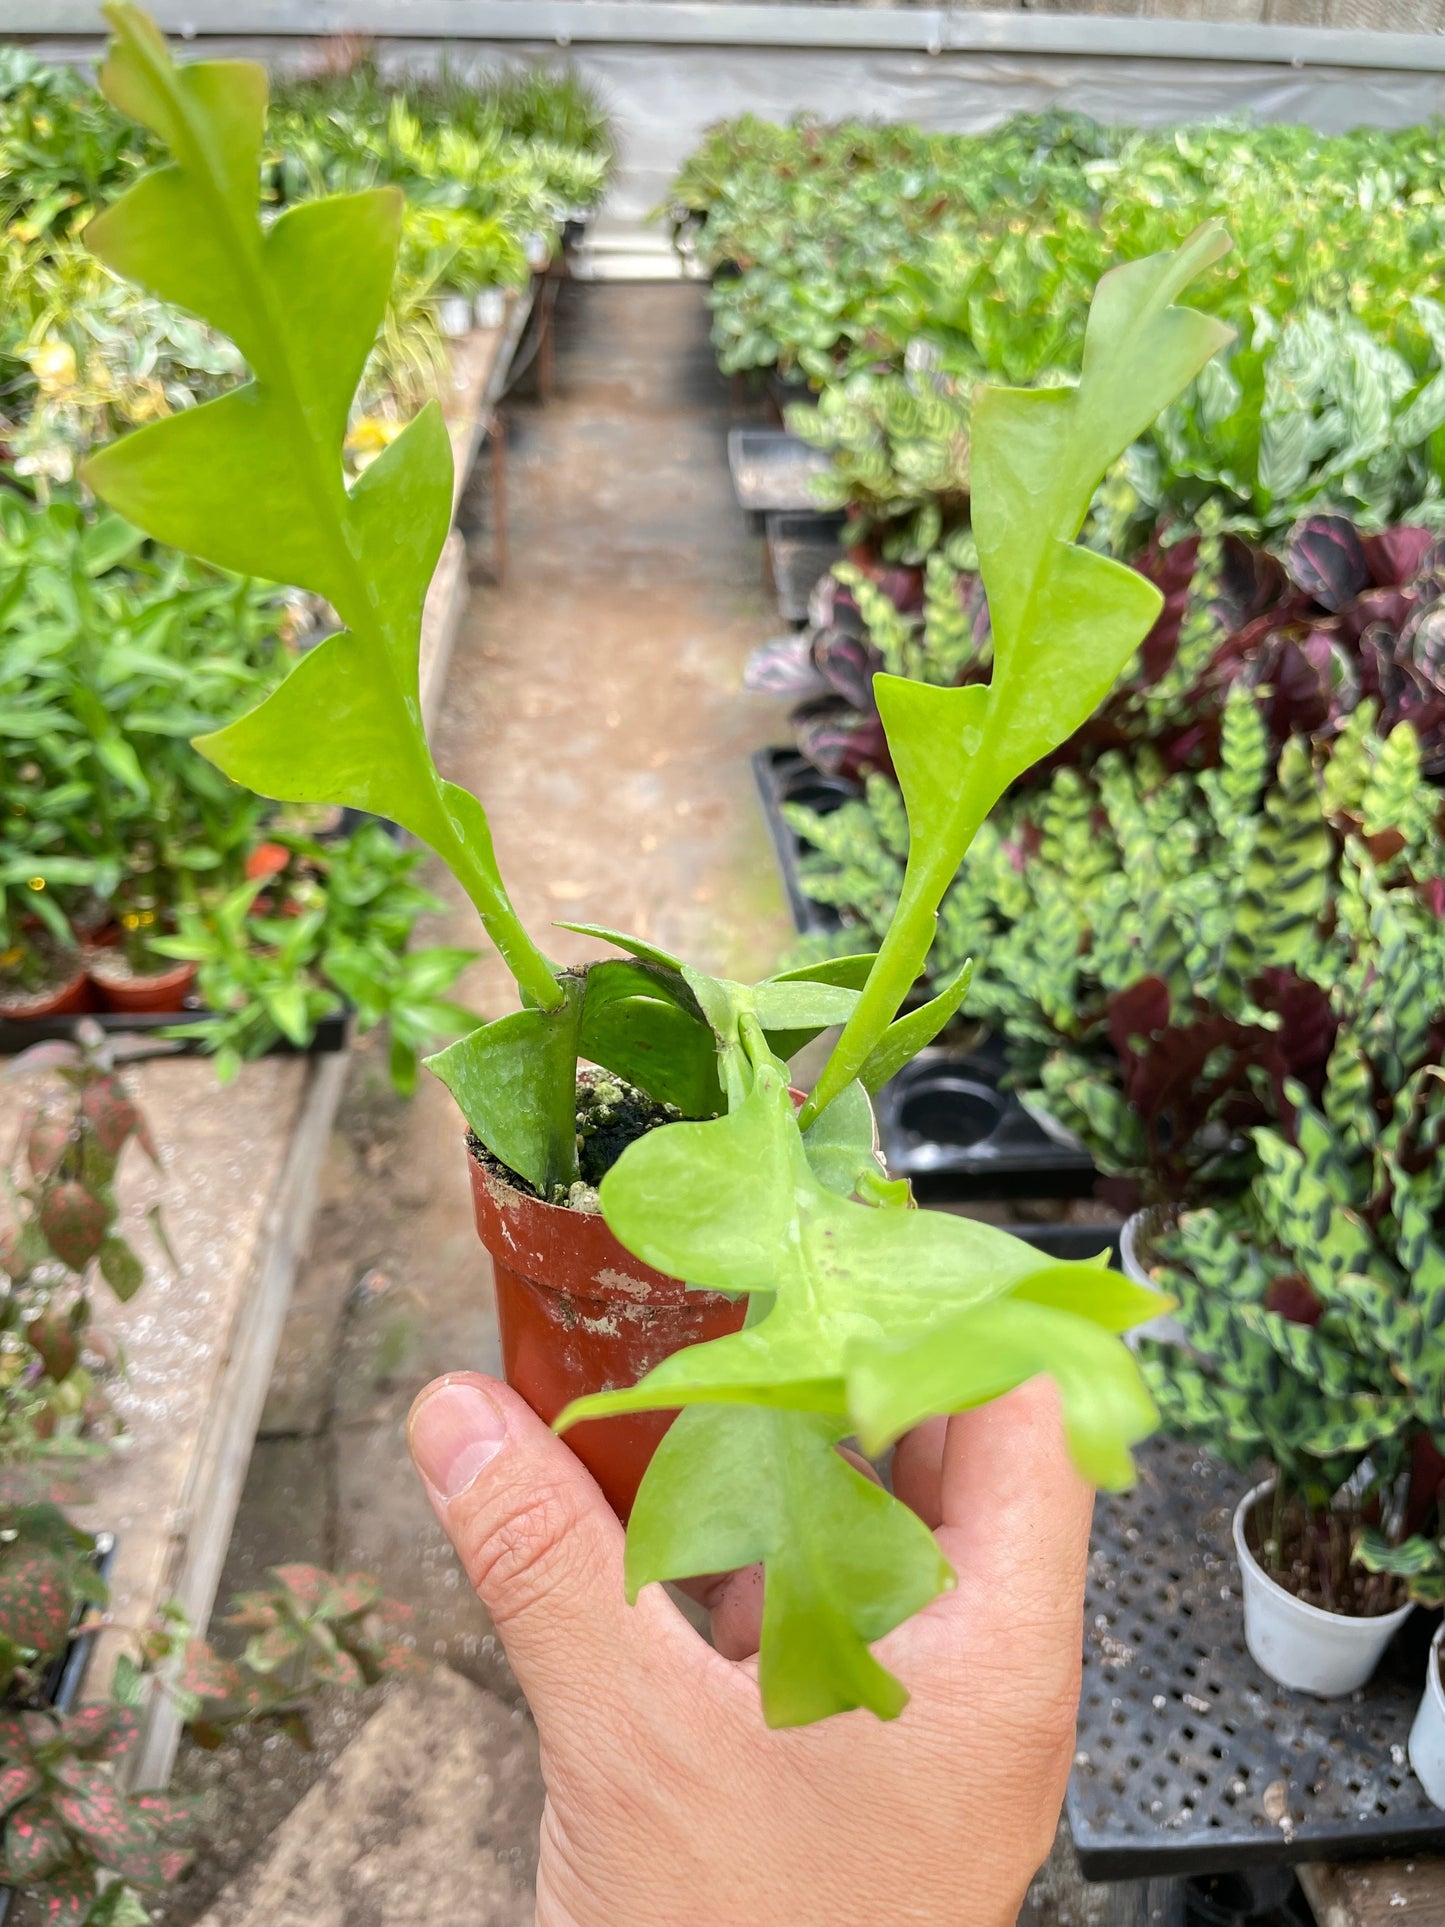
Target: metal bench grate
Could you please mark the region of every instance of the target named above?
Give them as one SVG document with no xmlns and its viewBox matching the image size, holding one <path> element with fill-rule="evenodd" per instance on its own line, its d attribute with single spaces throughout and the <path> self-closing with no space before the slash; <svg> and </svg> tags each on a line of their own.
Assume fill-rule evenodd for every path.
<svg viewBox="0 0 1445 1927">
<path fill-rule="evenodd" d="M 1321 1700 L 1277 1688 L 1254 1664 L 1243 1644 L 1240 1590 L 1230 1536 L 1231 1513 L 1248 1481 L 1174 1441 L 1155 1441 L 1138 1454 L 1139 1480 L 1133 1492 L 1098 1501 L 1090 1564 L 1078 1744 L 1066 1808 L 1083 1871 L 1092 1880 L 1121 1880 L 1281 1863 L 1445 1850 L 1445 1814 L 1431 1806 L 1407 1765 L 1406 1742 L 1423 1684 L 1432 1617 L 1419 1611 L 1406 1623 L 1369 1686 L 1342 1701 Z"/>
</svg>

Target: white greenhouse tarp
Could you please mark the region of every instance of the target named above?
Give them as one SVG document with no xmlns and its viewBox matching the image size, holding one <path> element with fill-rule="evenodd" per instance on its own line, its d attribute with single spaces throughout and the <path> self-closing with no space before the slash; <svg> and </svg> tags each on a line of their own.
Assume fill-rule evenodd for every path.
<svg viewBox="0 0 1445 1927">
<path fill-rule="evenodd" d="M 550 41 L 408 38 L 378 42 L 378 52 L 387 71 L 433 70 L 444 61 L 464 71 L 530 58 L 573 67 L 599 89 L 619 129 L 620 164 L 588 253 L 597 274 L 668 274 L 675 270 L 665 228 L 645 219 L 664 198 L 677 167 L 712 122 L 747 112 L 781 120 L 804 111 L 827 119 L 854 116 L 913 122 L 942 131 L 985 131 L 1014 113 L 1061 106 L 1103 119 L 1162 124 L 1229 116 L 1302 121 L 1330 131 L 1366 124 L 1398 127 L 1445 114 L 1445 73 L 1261 62 L 1027 52 L 942 51 L 859 47 L 585 42 L 565 49 Z M 291 37 L 239 38 L 205 35 L 207 54 L 244 54 L 288 65 L 305 64 L 316 43 Z M 40 42 L 35 52 L 75 58 L 77 44 Z M 1109 20 L 1100 29 L 1125 29 L 1131 23 Z M 826 10 L 819 9 L 819 35 L 826 35 Z"/>
</svg>

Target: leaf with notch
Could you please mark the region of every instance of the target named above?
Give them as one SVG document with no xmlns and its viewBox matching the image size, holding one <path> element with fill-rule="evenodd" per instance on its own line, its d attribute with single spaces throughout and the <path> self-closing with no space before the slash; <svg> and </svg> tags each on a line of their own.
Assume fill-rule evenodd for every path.
<svg viewBox="0 0 1445 1927">
<path fill-rule="evenodd" d="M 576 1181 L 575 1109 L 576 1105 L 575 1069 L 584 992 L 583 979 L 573 976 L 560 978 L 565 1000 L 559 1011 L 524 1009 L 482 1026 L 425 1061 L 451 1092 L 471 1130 L 492 1153 L 521 1176 L 544 1198 Z"/>
<path fill-rule="evenodd" d="M 952 1572 L 922 1520 L 845 1460 L 835 1448 L 844 1426 L 807 1413 L 699 1408 L 683 1413 L 666 1435 L 642 1482 L 628 1528 L 626 1585 L 632 1600 L 646 1583 L 740 1568 L 762 1559 L 765 1571 L 759 1676 L 766 1718 L 772 1726 L 801 1725 L 860 1705 L 887 1719 L 900 1713 L 909 1695 L 869 1652 L 867 1646 L 953 1584 Z"/>
<path fill-rule="evenodd" d="M 746 1403 L 807 1410 L 851 1421 L 871 1451 L 898 1432 L 876 1386 L 879 1371 L 890 1385 L 906 1386 L 922 1368 L 938 1329 L 956 1322 L 959 1340 L 929 1384 L 929 1409 L 943 1413 L 1000 1393 L 1042 1369 L 1055 1375 L 1070 1423 L 1095 1468 L 1120 1481 L 1122 1447 L 1137 1437 L 1147 1398 L 1114 1401 L 1120 1432 L 1112 1455 L 1096 1449 L 1090 1383 L 1071 1368 L 1081 1319 L 1112 1333 L 1157 1313 L 1164 1301 L 1089 1263 L 1053 1262 L 995 1227 L 942 1213 L 868 1208 L 830 1192 L 811 1170 L 780 1067 L 753 1033 L 753 1086 L 739 1107 L 714 1123 L 672 1126 L 630 1146 L 603 1181 L 600 1194 L 607 1223 L 625 1246 L 651 1265 L 703 1287 L 774 1295 L 770 1310 L 739 1332 L 673 1356 L 636 1385 L 577 1401 L 557 1421 L 560 1430 L 579 1419 L 674 1405 Z M 1109 1357 L 1121 1387 L 1137 1378 L 1129 1353 L 1109 1338 Z M 965 1342 L 971 1314 L 982 1307 L 975 1348 Z"/>
</svg>

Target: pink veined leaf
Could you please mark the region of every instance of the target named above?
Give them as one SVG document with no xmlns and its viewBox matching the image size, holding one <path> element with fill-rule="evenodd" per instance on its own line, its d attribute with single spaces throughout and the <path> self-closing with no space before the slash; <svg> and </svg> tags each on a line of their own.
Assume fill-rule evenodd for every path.
<svg viewBox="0 0 1445 1927">
<path fill-rule="evenodd" d="M 30 1710 L 19 1715 L 20 1724 L 24 1732 L 27 1751 L 36 1752 L 54 1741 L 59 1731 L 58 1718 L 50 1713 L 38 1710 Z M 0 1741 L 0 1751 L 4 1750 L 3 1741 Z"/>
<path fill-rule="evenodd" d="M 131 1797 L 132 1808 L 142 1814 L 160 1835 L 170 1834 L 189 1824 L 195 1816 L 196 1804 L 194 1800 L 166 1793 L 148 1792 Z"/>
<path fill-rule="evenodd" d="M 232 1602 L 232 1611 L 226 1616 L 225 1623 L 232 1626 L 264 1630 L 274 1627 L 278 1623 L 280 1615 L 270 1595 L 263 1592 L 255 1591 L 236 1595 Z"/>
<path fill-rule="evenodd" d="M 31 1766 L 21 1761 L 0 1769 L 0 1813 L 7 1813 L 43 1785 L 41 1775 Z"/>
<path fill-rule="evenodd" d="M 6 1875 L 18 1885 L 41 1879 L 73 1855 L 72 1843 L 64 1827 L 55 1815 L 47 1811 L 42 1803 L 33 1801 L 21 1806 L 7 1821 L 4 1837 L 4 1862 Z"/>
<path fill-rule="evenodd" d="M 139 1887 L 154 1887 L 164 1884 L 160 1866 L 160 1849 L 154 1828 L 144 1814 L 134 1810 L 108 1772 L 100 1767 L 81 1767 L 85 1783 L 76 1786 L 77 1775 L 67 1775 L 72 1790 L 58 1791 L 53 1797 L 54 1810 L 69 1831 L 77 1837 L 103 1867 Z"/>
<path fill-rule="evenodd" d="M 46 1657 L 57 1654 L 67 1642 L 75 1601 L 66 1562 L 42 1548 L 30 1552 L 13 1547 L 7 1556 L 0 1556 L 0 1623 L 11 1640 Z"/>
<path fill-rule="evenodd" d="M 97 1890 L 97 1878 L 94 1868 L 78 1862 L 60 1869 L 48 1876 L 44 1892 L 40 1897 L 40 1920 L 44 1927 L 81 1927 L 95 1901 Z"/>
<path fill-rule="evenodd" d="M 90 1084 L 82 1094 L 81 1113 L 94 1132 L 101 1149 L 109 1156 L 116 1158 L 139 1124 L 139 1111 L 116 1078 L 107 1077 Z"/>
<path fill-rule="evenodd" d="M 28 1134 L 26 1155 L 32 1174 L 41 1184 L 52 1176 L 70 1139 L 70 1120 L 55 1110 L 46 1110 L 38 1114 Z"/>
<path fill-rule="evenodd" d="M 123 1756 L 135 1740 L 138 1730 L 137 1716 L 132 1709 L 107 1703 L 83 1706 L 65 1720 L 65 1735 L 76 1751 L 96 1761 L 113 1761 Z"/>
<path fill-rule="evenodd" d="M 391 1646 L 376 1659 L 377 1673 L 384 1678 L 420 1677 L 431 1671 L 427 1661 L 412 1649 L 397 1644 Z"/>
<path fill-rule="evenodd" d="M 248 1642 L 245 1655 L 246 1663 L 255 1670 L 263 1673 L 275 1670 L 300 1649 L 304 1636 L 297 1627 L 286 1625 L 276 1625 L 256 1635 Z"/>
<path fill-rule="evenodd" d="M 162 1850 L 158 1856 L 158 1866 L 161 1877 L 160 1884 L 169 1886 L 186 1870 L 194 1857 L 192 1852 L 185 1849 L 168 1848 Z"/>
<path fill-rule="evenodd" d="M 178 1682 L 183 1691 L 195 1694 L 204 1700 L 222 1700 L 238 1696 L 243 1688 L 243 1677 L 236 1663 L 220 1656 L 203 1640 L 194 1640 L 187 1646 L 185 1664 Z"/>
<path fill-rule="evenodd" d="M 337 1618 L 353 1618 L 380 1608 L 382 1604 L 382 1592 L 379 1582 L 372 1576 L 363 1572 L 356 1572 L 348 1575 L 334 1586 L 325 1603 L 326 1616 Z"/>
<path fill-rule="evenodd" d="M 71 1180 L 57 1185 L 45 1194 L 38 1217 L 40 1229 L 56 1256 L 73 1271 L 82 1271 L 99 1250 L 105 1237 L 109 1214 L 103 1201 L 77 1181 Z"/>
<path fill-rule="evenodd" d="M 2 1075 L 9 1080 L 42 1070 L 51 1070 L 78 1063 L 80 1054 L 73 1043 L 57 1040 L 33 1045 L 13 1058 Z"/>
<path fill-rule="evenodd" d="M 356 1687 L 363 1683 L 361 1668 L 351 1654 L 339 1648 L 328 1651 L 313 1651 L 312 1669 L 316 1678 L 327 1683 L 347 1688 Z"/>
<path fill-rule="evenodd" d="M 310 1608 L 319 1606 L 336 1583 L 333 1575 L 321 1568 L 301 1563 L 272 1568 L 276 1580 L 299 1602 Z"/>
</svg>

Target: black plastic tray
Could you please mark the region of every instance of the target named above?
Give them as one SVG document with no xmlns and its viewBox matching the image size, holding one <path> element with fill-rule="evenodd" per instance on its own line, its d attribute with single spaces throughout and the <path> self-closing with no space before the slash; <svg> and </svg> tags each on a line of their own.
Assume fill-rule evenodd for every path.
<svg viewBox="0 0 1445 1927">
<path fill-rule="evenodd" d="M 199 1005 L 168 1013 L 91 1012 L 29 1020 L 0 1019 L 0 1056 L 18 1054 L 36 1043 L 72 1039 L 76 1025 L 85 1019 L 98 1025 L 105 1034 L 150 1036 L 174 1025 L 199 1019 L 208 1013 Z M 262 1055 L 278 1056 L 331 1054 L 346 1049 L 351 1013 L 346 1007 L 319 1020 L 310 1043 L 302 1049 L 282 1037 Z M 159 1040 L 166 1051 L 178 1055 L 205 1055 L 199 1040 Z"/>
<path fill-rule="evenodd" d="M 736 426 L 728 431 L 728 459 L 737 499 L 744 510 L 757 514 L 783 510 L 806 511 L 817 507 L 811 486 L 812 478 L 829 472 L 830 462 L 827 454 L 785 431 Z"/>
<path fill-rule="evenodd" d="M 63 1714 L 71 1712 L 76 1700 L 95 1635 L 92 1631 L 72 1637 L 64 1653 L 58 1657 L 47 1672 L 42 1686 L 39 1704 Z M 95 1537 L 94 1563 L 101 1577 L 108 1581 L 115 1562 L 116 1540 L 110 1533 L 97 1533 Z M 8 1917 L 16 1892 L 11 1887 L 0 1885 L 0 1927 Z M 78 1612 L 74 1624 L 80 1625 L 90 1609 L 86 1606 Z"/>
<path fill-rule="evenodd" d="M 841 537 L 843 516 L 816 512 L 784 510 L 767 513 L 765 522 L 770 569 L 782 619 L 799 625 L 807 620 L 811 596 L 819 580 L 843 557 Z"/>
<path fill-rule="evenodd" d="M 1421 1694 L 1434 1617 L 1418 1610 L 1397 1635 L 1370 1684 L 1342 1700 L 1325 1700 L 1280 1689 L 1257 1667 L 1244 1646 L 1240 1586 L 1231 1541 L 1231 1513 L 1251 1481 L 1177 1441 L 1155 1440 L 1138 1453 L 1139 1479 L 1130 1494 L 1099 1497 L 1095 1515 L 1085 1622 L 1084 1679 L 1067 1814 L 1083 1874 L 1093 1881 L 1211 1873 L 1260 1866 L 1445 1851 L 1445 1813 L 1432 1806 L 1407 1765 L 1406 1742 Z"/>
<path fill-rule="evenodd" d="M 924 1203 L 962 1202 L 1016 1198 L 1080 1198 L 1092 1196 L 1097 1172 L 1089 1153 L 1071 1135 L 1047 1131 L 1003 1085 L 1007 1065 L 1000 1045 L 986 1037 L 980 1045 L 961 1051 L 936 1046 L 923 1051 L 879 1092 L 876 1102 L 883 1151 L 890 1175 L 912 1179 L 914 1194 Z M 1091 1250 L 1099 1250 L 1105 1238 L 1095 1235 Z"/>
<path fill-rule="evenodd" d="M 862 794 L 858 785 L 847 778 L 828 776 L 817 770 L 797 751 L 773 747 L 756 750 L 750 760 L 795 927 L 801 935 L 833 933 L 842 928 L 845 920 L 834 907 L 816 903 L 803 892 L 796 866 L 806 847 L 781 814 L 784 802 L 802 803 L 824 815 Z"/>
</svg>

